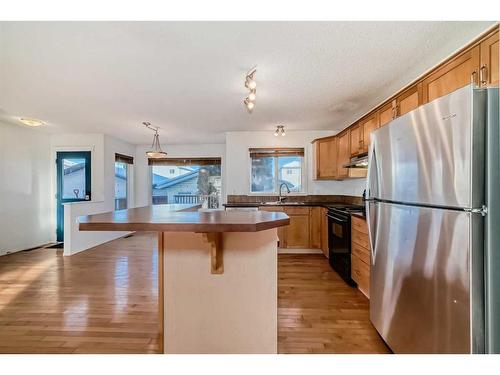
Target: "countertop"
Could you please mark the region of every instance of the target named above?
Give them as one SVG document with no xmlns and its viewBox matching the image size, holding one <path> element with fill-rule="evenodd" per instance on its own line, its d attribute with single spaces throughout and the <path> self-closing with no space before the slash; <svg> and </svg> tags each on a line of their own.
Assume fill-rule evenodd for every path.
<svg viewBox="0 0 500 375">
<path fill-rule="evenodd" d="M 274 203 L 272 204 L 260 202 L 249 202 L 227 203 L 223 205 L 228 208 L 247 207 L 266 207 L 270 206 L 271 207 L 275 206 L 294 207 L 324 207 L 335 206 L 336 204 L 341 205 L 345 205 L 345 203 L 335 202 L 285 202 L 283 203 Z"/>
<path fill-rule="evenodd" d="M 150 231 L 173 232 L 255 232 L 288 225 L 291 219 L 283 212 L 251 211 L 189 211 L 194 205 L 155 205 L 116 211 L 79 217 L 79 230 L 86 231 Z"/>
</svg>

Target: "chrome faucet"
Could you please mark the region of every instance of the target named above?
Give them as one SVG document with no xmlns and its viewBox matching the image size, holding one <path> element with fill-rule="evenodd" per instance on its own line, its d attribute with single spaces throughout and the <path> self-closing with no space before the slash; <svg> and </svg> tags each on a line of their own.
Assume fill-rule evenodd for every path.
<svg viewBox="0 0 500 375">
<path fill-rule="evenodd" d="M 283 183 L 280 184 L 279 189 L 279 201 L 280 203 L 284 201 L 286 198 L 287 197 L 282 197 L 282 187 L 285 186 L 287 190 L 287 193 L 290 194 L 290 190 L 287 184 L 283 182 Z"/>
</svg>

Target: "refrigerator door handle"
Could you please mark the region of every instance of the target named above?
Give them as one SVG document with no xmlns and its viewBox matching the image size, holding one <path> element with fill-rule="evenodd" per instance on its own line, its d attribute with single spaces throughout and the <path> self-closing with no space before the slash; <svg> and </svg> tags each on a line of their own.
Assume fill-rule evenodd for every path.
<svg viewBox="0 0 500 375">
<path fill-rule="evenodd" d="M 378 230 L 378 219 L 379 213 L 378 206 L 378 202 L 374 201 L 366 201 L 366 218 L 370 245 L 371 257 L 371 262 L 373 266 L 375 263 L 375 251 L 377 242 Z M 373 206 L 373 212 L 372 209 L 372 204 Z M 373 221 L 372 218 L 372 213 L 373 215 Z"/>
<path fill-rule="evenodd" d="M 368 170 L 367 174 L 366 197 L 367 200 L 372 200 L 373 197 L 379 198 L 379 187 L 378 168 L 376 154 L 375 149 L 376 141 L 376 137 L 374 137 L 372 142 L 370 146 L 369 155 Z"/>
</svg>

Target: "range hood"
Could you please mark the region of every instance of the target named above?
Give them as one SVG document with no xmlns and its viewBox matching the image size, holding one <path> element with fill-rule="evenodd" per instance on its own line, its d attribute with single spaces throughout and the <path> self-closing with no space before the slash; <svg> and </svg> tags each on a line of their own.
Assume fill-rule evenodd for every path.
<svg viewBox="0 0 500 375">
<path fill-rule="evenodd" d="M 348 163 L 343 165 L 344 168 L 346 168 L 367 169 L 368 165 L 368 157 L 369 156 L 365 155 L 364 156 L 354 157 L 350 159 L 352 160 Z"/>
</svg>

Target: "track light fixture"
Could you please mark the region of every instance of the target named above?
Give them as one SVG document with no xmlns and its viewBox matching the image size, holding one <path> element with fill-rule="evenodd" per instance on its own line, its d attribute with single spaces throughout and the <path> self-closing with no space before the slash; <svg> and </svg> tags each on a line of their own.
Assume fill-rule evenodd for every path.
<svg viewBox="0 0 500 375">
<path fill-rule="evenodd" d="M 274 133 L 274 137 L 275 135 L 276 137 L 282 135 L 280 136 L 284 136 L 286 135 L 284 127 L 284 125 L 277 125 L 276 129 Z"/>
<path fill-rule="evenodd" d="M 245 82 L 245 86 L 249 91 L 249 92 L 248 96 L 244 99 L 244 103 L 249 113 L 251 113 L 253 110 L 255 106 L 256 96 L 256 88 L 257 84 L 255 80 L 256 68 L 254 68 L 248 72 L 246 76 Z"/>
<path fill-rule="evenodd" d="M 142 124 L 147 128 L 155 132 L 152 143 L 151 150 L 146 152 L 146 155 L 150 158 L 156 159 L 161 158 L 165 158 L 168 154 L 162 150 L 160 144 L 158 130 L 161 128 L 153 126 L 152 126 L 150 122 L 143 122 Z"/>
</svg>

